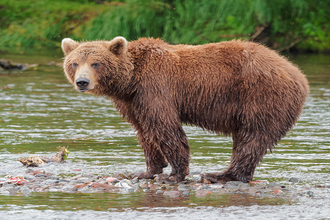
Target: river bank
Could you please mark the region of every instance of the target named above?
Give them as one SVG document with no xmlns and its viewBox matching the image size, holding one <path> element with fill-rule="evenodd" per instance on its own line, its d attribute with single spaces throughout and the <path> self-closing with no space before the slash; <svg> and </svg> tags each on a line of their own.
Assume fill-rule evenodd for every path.
<svg viewBox="0 0 330 220">
<path fill-rule="evenodd" d="M 31 0 L 21 1 L 1 0 L 0 5 L 0 13 L 4 16 L 0 16 L 0 48 L 32 48 L 40 50 L 46 48 L 59 48 L 61 40 L 66 37 L 70 37 L 76 40 L 109 40 L 117 36 L 122 36 L 130 40 L 134 40 L 140 37 L 148 37 L 161 38 L 166 41 L 175 44 L 202 44 L 234 39 L 250 40 L 264 44 L 271 48 L 281 51 L 290 50 L 295 51 L 326 52 L 330 51 L 330 1 L 316 1 L 303 0 L 283 1 L 279 0 L 267 2 L 236 0 L 231 2 L 214 0 L 189 1 L 175 0 L 156 0 L 152 1 L 144 0 L 103 1 L 81 0 Z"/>
</svg>

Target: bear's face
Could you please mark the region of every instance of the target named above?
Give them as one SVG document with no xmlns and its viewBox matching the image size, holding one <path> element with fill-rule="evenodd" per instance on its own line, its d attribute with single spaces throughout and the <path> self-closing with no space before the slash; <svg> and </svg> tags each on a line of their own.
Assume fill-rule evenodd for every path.
<svg viewBox="0 0 330 220">
<path fill-rule="evenodd" d="M 130 73 L 133 68 L 133 66 L 129 60 L 127 53 L 127 42 L 125 38 L 121 37 L 117 37 L 110 41 L 99 41 L 79 43 L 69 38 L 62 39 L 62 49 L 65 55 L 64 68 L 66 76 L 79 92 L 87 92 L 99 95 L 111 93 L 111 90 L 118 91 L 118 86 L 123 87 L 130 79 Z"/>
</svg>

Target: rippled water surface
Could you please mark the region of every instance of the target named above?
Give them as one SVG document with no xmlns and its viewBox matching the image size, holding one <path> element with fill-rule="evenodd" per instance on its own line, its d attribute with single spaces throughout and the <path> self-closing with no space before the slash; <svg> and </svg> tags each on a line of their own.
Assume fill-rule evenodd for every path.
<svg viewBox="0 0 330 220">
<path fill-rule="evenodd" d="M 274 152 L 266 155 L 262 164 L 257 168 L 254 178 L 258 180 L 267 180 L 285 185 L 293 191 L 293 198 L 288 197 L 284 198 L 277 197 L 269 198 L 259 197 L 242 194 L 217 194 L 204 197 L 197 197 L 192 193 L 187 197 L 171 198 L 148 191 L 111 193 L 63 193 L 57 192 L 33 193 L 27 196 L 0 194 L 0 215 L 7 219 L 24 219 L 28 218 L 41 219 L 110 219 L 114 218 L 159 219 L 169 218 L 176 219 L 217 219 L 221 218 L 232 219 L 263 219 L 267 218 L 282 219 L 329 219 L 330 213 L 330 63 L 330 55 L 300 55 L 289 58 L 301 67 L 308 78 L 311 91 L 302 115 L 295 127 L 277 146 Z M 58 146 L 66 146 L 71 153 L 66 163 L 47 165 L 41 169 L 63 178 L 84 174 L 110 176 L 115 172 L 133 172 L 145 170 L 143 151 L 138 144 L 135 131 L 118 114 L 110 101 L 105 98 L 78 93 L 68 84 L 61 67 L 45 65 L 50 61 L 61 62 L 61 53 L 43 54 L 14 54 L 2 53 L 0 58 L 11 59 L 16 62 L 39 63 L 38 67 L 32 70 L 0 73 L 0 179 L 10 176 L 23 176 L 26 171 L 17 158 L 38 155 L 50 156 L 55 154 Z M 221 137 L 194 127 L 184 126 L 191 148 L 191 173 L 198 173 L 222 170 L 228 165 L 231 155 L 232 141 L 230 137 Z M 287 180 L 292 177 L 299 178 L 299 183 L 293 184 Z M 312 191 L 315 196 L 305 196 L 306 190 Z M 294 194 L 301 195 L 297 199 Z"/>
</svg>

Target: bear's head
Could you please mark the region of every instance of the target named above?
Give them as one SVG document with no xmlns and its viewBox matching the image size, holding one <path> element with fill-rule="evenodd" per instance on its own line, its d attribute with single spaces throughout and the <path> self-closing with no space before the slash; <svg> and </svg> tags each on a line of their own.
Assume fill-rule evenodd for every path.
<svg viewBox="0 0 330 220">
<path fill-rule="evenodd" d="M 64 65 L 64 69 L 66 76 L 79 92 L 86 92 L 98 95 L 107 95 L 109 96 L 124 93 L 131 80 L 132 71 L 134 67 L 130 60 L 128 52 L 126 39 L 122 37 L 117 37 L 110 41 L 100 41 L 84 42 L 80 43 L 68 38 L 63 39 L 61 46 L 65 56 Z"/>
</svg>

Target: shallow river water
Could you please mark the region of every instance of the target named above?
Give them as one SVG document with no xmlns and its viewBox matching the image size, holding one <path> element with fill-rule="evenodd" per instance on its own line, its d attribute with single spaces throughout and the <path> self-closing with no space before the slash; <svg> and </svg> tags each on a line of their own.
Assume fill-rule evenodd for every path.
<svg viewBox="0 0 330 220">
<path fill-rule="evenodd" d="M 275 191 L 269 194 L 245 192 L 232 190 L 221 191 L 207 184 L 196 184 L 178 196 L 164 192 L 179 191 L 183 184 L 153 189 L 153 182 L 141 182 L 147 186 L 106 191 L 88 191 L 64 192 L 54 185 L 39 192 L 28 189 L 24 190 L 23 186 L 14 186 L 12 192 L 4 187 L 0 187 L 0 219 L 114 219 L 118 218 L 151 219 L 255 219 L 330 219 L 330 55 L 301 55 L 290 57 L 304 72 L 309 80 L 311 92 L 299 121 L 291 132 L 278 144 L 273 153 L 267 154 L 255 173 L 254 180 L 266 180 L 271 184 L 280 185 L 283 191 Z M 22 177 L 36 170 L 63 179 L 103 179 L 116 173 L 130 173 L 145 170 L 143 151 L 138 144 L 135 131 L 118 114 L 110 101 L 105 98 L 77 93 L 67 81 L 61 67 L 46 64 L 52 61 L 61 63 L 62 52 L 53 52 L 48 54 L 24 53 L 0 53 L 0 57 L 23 63 L 39 63 L 38 67 L 27 71 L 0 72 L 0 182 L 5 181 L 12 177 Z M 230 137 L 218 136 L 195 127 L 184 126 L 191 148 L 191 175 L 196 177 L 200 173 L 222 170 L 228 165 L 231 155 L 232 141 Z M 70 154 L 65 163 L 57 164 L 48 164 L 39 168 L 24 168 L 17 158 L 40 155 L 49 156 L 56 154 L 58 145 L 68 147 Z M 297 177 L 298 182 L 288 180 Z"/>
</svg>

